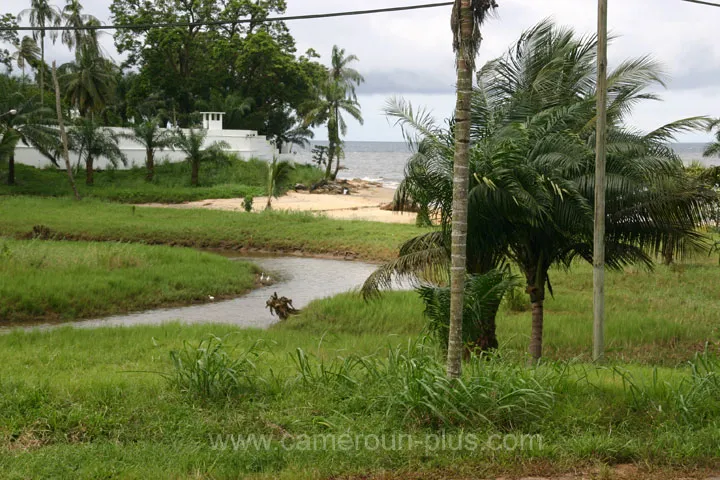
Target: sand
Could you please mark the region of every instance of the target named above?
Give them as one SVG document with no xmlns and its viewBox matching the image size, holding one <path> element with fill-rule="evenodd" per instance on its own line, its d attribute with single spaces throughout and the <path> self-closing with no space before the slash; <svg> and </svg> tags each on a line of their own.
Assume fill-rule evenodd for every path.
<svg viewBox="0 0 720 480">
<path fill-rule="evenodd" d="M 383 210 L 382 207 L 392 202 L 395 190 L 376 184 L 358 181 L 349 181 L 348 185 L 351 191 L 350 195 L 308 193 L 303 191 L 291 191 L 282 197 L 273 199 L 272 208 L 277 211 L 290 211 L 311 212 L 337 219 L 374 221 L 389 223 L 400 223 L 413 224 L 417 218 L 415 213 L 402 213 Z M 177 204 L 164 204 L 154 203 L 137 205 L 140 206 L 171 208 L 199 208 L 243 212 L 242 199 L 213 199 Z M 255 197 L 253 203 L 253 212 L 264 211 L 267 201 L 267 197 Z"/>
</svg>

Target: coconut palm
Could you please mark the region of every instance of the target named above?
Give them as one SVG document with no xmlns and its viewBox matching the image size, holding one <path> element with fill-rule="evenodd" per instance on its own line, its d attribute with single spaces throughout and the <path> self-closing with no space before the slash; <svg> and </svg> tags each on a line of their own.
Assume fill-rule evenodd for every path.
<svg viewBox="0 0 720 480">
<path fill-rule="evenodd" d="M 19 21 L 28 16 L 31 27 L 38 28 L 33 33 L 33 38 L 36 42 L 40 38 L 41 61 L 39 66 L 40 84 L 41 93 L 40 100 L 41 107 L 45 101 L 43 99 L 45 90 L 44 85 L 45 72 L 46 68 L 45 59 L 45 39 L 47 34 L 53 43 L 56 41 L 58 34 L 54 31 L 47 32 L 46 28 L 60 25 L 61 19 L 61 12 L 56 6 L 52 5 L 46 0 L 31 0 L 31 7 L 22 11 L 18 17 Z"/>
<path fill-rule="evenodd" d="M 531 357 L 538 359 L 542 353 L 543 307 L 546 291 L 553 292 L 548 272 L 552 265 L 568 266 L 576 257 L 591 261 L 593 250 L 595 38 L 578 38 L 574 33 L 545 22 L 525 33 L 507 55 L 486 65 L 479 74 L 479 88 L 473 93 L 468 209 L 467 270 L 472 274 L 488 272 L 509 259 L 519 268 L 525 279 L 532 307 Z M 632 263 L 652 264 L 655 255 L 668 248 L 678 253 L 703 242 L 697 230 L 714 195 L 688 179 L 678 156 L 666 145 L 676 133 L 701 126 L 703 118 L 682 119 L 645 135 L 622 127 L 626 116 L 638 101 L 656 97 L 645 92 L 662 79 L 656 64 L 647 58 L 623 62 L 609 77 L 610 94 L 607 178 L 607 263 L 613 269 Z M 418 131 L 420 140 L 413 142 L 416 152 L 410 161 L 400 193 L 408 196 L 426 195 L 431 210 L 441 218 L 442 229 L 409 242 L 401 250 L 401 258 L 377 271 L 366 283 L 366 290 L 381 287 L 395 274 L 412 277 L 427 271 L 428 265 L 441 270 L 448 267 L 448 226 L 454 213 L 452 202 L 453 178 L 453 153 L 449 130 L 438 127 L 429 116 L 413 112 L 409 105 L 398 101 L 389 111 L 402 124 Z"/>
<path fill-rule="evenodd" d="M 357 97 L 355 88 L 365 81 L 363 76 L 356 70 L 348 65 L 359 60 L 357 56 L 352 54 L 346 56 L 345 49 L 341 49 L 336 44 L 333 48 L 331 56 L 331 65 L 329 75 L 332 82 L 343 87 L 348 95 L 353 101 L 357 102 Z"/>
<path fill-rule="evenodd" d="M 199 182 L 199 167 L 201 163 L 212 160 L 222 153 L 223 150 L 230 147 L 228 143 L 223 141 L 215 142 L 203 148 L 207 134 L 207 130 L 198 130 L 190 129 L 187 133 L 181 130 L 177 130 L 174 146 L 178 149 L 182 151 L 187 155 L 186 160 L 191 166 L 191 186 L 197 186 Z"/>
<path fill-rule="evenodd" d="M 127 165 L 127 159 L 119 147 L 118 142 L 118 137 L 111 129 L 100 126 L 95 120 L 88 118 L 79 118 L 73 127 L 69 129 L 68 136 L 69 148 L 78 154 L 79 162 L 84 162 L 86 170 L 86 185 L 94 185 L 94 161 L 100 158 L 106 158 L 114 167 L 120 163 Z"/>
<path fill-rule="evenodd" d="M 274 157 L 272 162 L 268 165 L 267 188 L 267 197 L 266 210 L 272 209 L 272 199 L 279 197 L 281 185 L 288 180 L 290 173 L 294 170 L 294 166 L 287 160 L 279 161 L 277 157 Z"/>
<path fill-rule="evenodd" d="M 15 184 L 15 148 L 21 142 L 26 145 L 36 148 L 42 155 L 55 162 L 54 153 L 58 147 L 58 132 L 54 126 L 56 122 L 53 112 L 49 109 L 42 107 L 39 100 L 40 94 L 36 88 L 23 84 L 16 79 L 8 76 L 0 76 L 0 134 L 2 138 L 0 142 L 1 160 L 7 160 L 8 166 L 7 182 L 10 186 Z"/>
<path fill-rule="evenodd" d="M 347 124 L 343 116 L 343 112 L 349 115 L 361 124 L 363 124 L 362 114 L 358 103 L 348 96 L 344 86 L 328 80 L 322 87 L 317 98 L 313 103 L 306 115 L 305 126 L 327 124 L 329 144 L 325 179 L 335 179 L 339 170 L 339 149 L 342 143 L 341 137 L 347 134 Z M 333 159 L 337 161 L 333 172 Z"/>
<path fill-rule="evenodd" d="M 175 135 L 174 131 L 161 128 L 158 119 L 150 119 L 130 126 L 131 132 L 119 134 L 121 138 L 125 138 L 143 146 L 146 151 L 146 165 L 147 173 L 146 177 L 147 181 L 152 181 L 154 177 L 155 164 L 154 159 L 156 151 L 172 147 L 175 142 Z"/>
<path fill-rule="evenodd" d="M 89 113 L 98 113 L 111 103 L 114 97 L 117 80 L 117 67 L 109 60 L 101 56 L 98 51 L 88 46 L 81 46 L 77 51 L 75 61 L 64 64 L 59 68 L 59 79 L 65 100 L 78 110 L 81 116 L 85 116 Z"/>
<path fill-rule="evenodd" d="M 66 4 L 63 8 L 61 14 L 61 20 L 67 27 L 71 27 L 74 29 L 62 31 L 61 39 L 62 43 L 66 45 L 70 50 L 77 48 L 78 51 L 86 48 L 99 52 L 99 46 L 97 38 L 97 30 L 91 29 L 87 29 L 88 26 L 96 26 L 100 25 L 99 19 L 92 15 L 82 13 L 83 7 L 78 0 L 67 0 Z"/>
<path fill-rule="evenodd" d="M 498 7 L 495 0 L 456 0 L 452 11 L 451 22 L 453 37 L 453 46 L 456 56 L 457 88 L 455 119 L 455 137 L 453 206 L 451 257 L 451 300 L 447 370 L 449 378 L 459 378 L 461 371 L 463 309 L 464 302 L 463 298 L 466 280 L 467 197 L 468 187 L 468 162 L 470 135 L 470 109 L 475 68 L 475 62 L 482 38 L 480 30 L 490 11 Z"/>
<path fill-rule="evenodd" d="M 28 36 L 24 36 L 20 42 L 16 46 L 16 50 L 12 56 L 13 59 L 21 70 L 23 82 L 25 81 L 25 67 L 30 66 L 37 65 L 41 52 L 34 39 Z"/>
</svg>

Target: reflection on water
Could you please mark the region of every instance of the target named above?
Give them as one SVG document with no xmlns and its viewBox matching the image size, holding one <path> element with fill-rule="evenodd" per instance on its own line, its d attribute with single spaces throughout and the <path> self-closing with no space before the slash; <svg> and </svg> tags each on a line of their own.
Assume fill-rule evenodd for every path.
<svg viewBox="0 0 720 480">
<path fill-rule="evenodd" d="M 282 257 L 248 258 L 243 256 L 242 260 L 247 260 L 259 266 L 266 274 L 282 279 L 273 285 L 257 289 L 237 299 L 179 308 L 163 309 L 92 320 L 79 321 L 60 325 L 32 327 L 33 328 L 49 328 L 68 325 L 81 328 L 91 328 L 107 326 L 125 326 L 158 324 L 171 321 L 197 324 L 202 323 L 224 323 L 233 324 L 243 327 L 266 328 L 278 320 L 264 307 L 267 300 L 273 292 L 292 299 L 295 308 L 303 308 L 311 301 L 351 290 L 360 286 L 377 266 L 359 262 L 310 258 Z"/>
</svg>

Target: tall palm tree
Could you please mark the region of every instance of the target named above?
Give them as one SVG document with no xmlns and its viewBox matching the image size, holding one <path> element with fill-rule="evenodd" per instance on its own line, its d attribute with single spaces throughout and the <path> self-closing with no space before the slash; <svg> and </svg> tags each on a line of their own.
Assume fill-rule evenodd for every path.
<svg viewBox="0 0 720 480">
<path fill-rule="evenodd" d="M 98 31 L 93 29 L 87 29 L 88 26 L 96 26 L 100 25 L 99 19 L 92 15 L 82 13 L 83 7 L 78 0 L 66 0 L 66 4 L 63 8 L 61 14 L 62 20 L 67 27 L 72 27 L 74 30 L 63 30 L 61 37 L 61 41 L 71 50 L 75 48 L 79 49 L 88 48 L 99 52 L 99 46 L 97 36 Z"/>
<path fill-rule="evenodd" d="M 25 67 L 35 65 L 38 63 L 41 52 L 37 44 L 33 38 L 25 35 L 20 42 L 16 46 L 16 50 L 12 56 L 15 61 L 22 72 L 23 84 L 26 78 L 25 71 Z"/>
<path fill-rule="evenodd" d="M 462 345 L 463 301 L 466 278 L 467 211 L 468 173 L 468 162 L 470 139 L 470 112 L 475 62 L 482 38 L 480 29 L 491 10 L 498 8 L 495 0 L 455 0 L 451 20 L 453 36 L 453 46 L 456 56 L 457 84 L 457 101 L 455 115 L 455 141 L 453 205 L 451 261 L 451 299 L 447 370 L 449 378 L 458 378 L 461 373 L 463 344 Z"/>
<path fill-rule="evenodd" d="M 168 130 L 160 127 L 159 119 L 149 119 L 140 123 L 136 123 L 130 127 L 131 133 L 122 133 L 119 137 L 128 139 L 143 146 L 146 151 L 146 165 L 147 173 L 146 177 L 147 181 L 152 181 L 154 177 L 155 164 L 154 159 L 156 151 L 172 147 L 175 142 L 175 134 L 172 130 Z"/>
<path fill-rule="evenodd" d="M 181 150 L 187 155 L 186 160 L 191 166 L 191 186 L 197 186 L 199 182 L 199 167 L 202 162 L 209 161 L 217 157 L 225 149 L 229 148 L 229 143 L 222 141 L 214 142 L 203 149 L 207 134 L 207 130 L 198 130 L 190 129 L 187 133 L 178 129 L 175 140 L 175 147 Z"/>
<path fill-rule="evenodd" d="M 59 80 L 66 100 L 77 109 L 81 116 L 86 116 L 89 112 L 98 113 L 111 103 L 114 97 L 117 78 L 116 72 L 117 68 L 112 61 L 101 56 L 97 50 L 88 46 L 81 46 L 77 51 L 75 61 L 64 64 L 59 67 Z"/>
<path fill-rule="evenodd" d="M 31 0 L 31 7 L 22 11 L 18 17 L 19 21 L 28 15 L 31 27 L 38 28 L 33 33 L 33 38 L 36 42 L 40 38 L 41 60 L 39 67 L 41 96 L 40 99 L 41 106 L 44 106 L 44 93 L 45 91 L 44 82 L 46 66 L 45 59 L 45 42 L 46 34 L 54 44 L 58 35 L 55 31 L 46 32 L 46 28 L 60 25 L 61 19 L 61 12 L 56 6 L 52 5 L 46 0 Z"/>
<path fill-rule="evenodd" d="M 341 49 L 336 44 L 333 48 L 331 56 L 331 65 L 329 73 L 330 78 L 333 83 L 343 86 L 346 92 L 353 101 L 357 101 L 357 97 L 355 88 L 365 81 L 363 76 L 356 70 L 348 65 L 359 60 L 357 56 L 352 54 L 346 56 L 345 49 Z"/>
<path fill-rule="evenodd" d="M 306 115 L 305 126 L 327 124 L 329 144 L 325 179 L 335 179 L 339 170 L 339 149 L 342 143 L 341 136 L 347 135 L 347 124 L 342 113 L 346 113 L 363 125 L 362 114 L 358 103 L 347 95 L 347 91 L 343 85 L 328 81 L 321 89 L 317 98 Z M 333 172 L 333 159 L 337 161 Z"/>
<path fill-rule="evenodd" d="M 15 79 L 8 76 L 0 76 L 0 113 L 5 114 L 0 117 L 1 152 L 0 159 L 7 159 L 8 165 L 7 184 L 15 185 L 15 149 L 20 142 L 26 145 L 36 148 L 42 155 L 55 162 L 54 153 L 57 149 L 59 143 L 57 130 L 54 126 L 56 122 L 52 111 L 41 106 L 38 98 L 40 95 L 36 88 L 24 85 Z M 9 113 L 12 109 L 14 114 Z"/>
<path fill-rule="evenodd" d="M 593 239 L 595 76 L 595 38 L 578 38 L 574 33 L 545 22 L 525 33 L 506 56 L 488 63 L 479 73 L 479 86 L 473 94 L 468 209 L 467 269 L 471 274 L 486 273 L 510 259 L 524 275 L 532 307 L 531 357 L 540 358 L 542 351 L 543 307 L 546 291 L 552 291 L 548 273 L 550 265 L 568 265 L 577 256 L 592 262 Z M 680 120 L 644 135 L 624 128 L 625 118 L 637 102 L 656 97 L 646 91 L 662 79 L 657 64 L 647 58 L 625 61 L 609 75 L 607 198 L 607 263 L 613 269 L 632 263 L 652 264 L 653 257 L 668 247 L 678 253 L 703 241 L 696 231 L 715 195 L 687 179 L 680 159 L 667 145 L 674 134 L 703 125 L 703 118 Z M 389 111 L 400 123 L 419 132 L 419 141 L 414 142 L 416 153 L 410 160 L 400 194 L 416 196 L 419 192 L 429 198 L 429 208 L 441 218 L 442 230 L 421 236 L 402 247 L 400 259 L 379 269 L 366 283 L 366 291 L 386 285 L 392 275 L 417 276 L 432 268 L 446 268 L 449 263 L 447 229 L 455 214 L 452 203 L 454 152 L 449 138 L 453 130 L 438 127 L 428 115 L 416 112 L 407 104 L 398 101 Z"/>
<path fill-rule="evenodd" d="M 80 162 L 84 161 L 86 169 L 86 185 L 94 185 L 94 160 L 104 157 L 115 167 L 120 163 L 127 165 L 127 159 L 120 149 L 118 143 L 118 137 L 111 129 L 100 126 L 97 122 L 92 119 L 86 118 L 79 118 L 73 127 L 69 130 L 68 135 L 70 149 L 77 153 Z"/>
</svg>

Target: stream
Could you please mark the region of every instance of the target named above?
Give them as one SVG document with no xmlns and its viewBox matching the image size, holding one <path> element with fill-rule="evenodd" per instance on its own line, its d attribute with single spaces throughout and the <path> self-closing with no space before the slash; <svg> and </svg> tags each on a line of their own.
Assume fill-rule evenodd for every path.
<svg viewBox="0 0 720 480">
<path fill-rule="evenodd" d="M 313 300 L 328 297 L 360 287 L 368 276 L 376 269 L 376 265 L 353 261 L 292 257 L 230 257 L 234 260 L 248 261 L 259 266 L 264 273 L 272 277 L 274 284 L 253 290 L 240 297 L 235 299 L 177 308 L 158 309 L 96 319 L 85 320 L 49 325 L 34 325 L 28 329 L 45 329 L 66 326 L 81 328 L 92 328 L 112 326 L 154 325 L 174 321 L 190 324 L 215 323 L 231 324 L 246 328 L 266 328 L 278 321 L 265 307 L 267 300 L 274 292 L 292 299 L 295 308 L 302 309 Z"/>
</svg>

